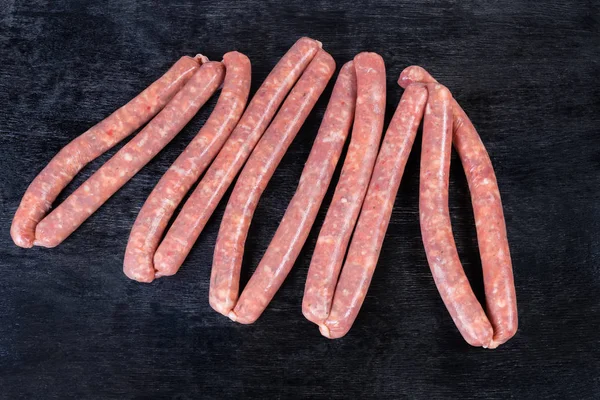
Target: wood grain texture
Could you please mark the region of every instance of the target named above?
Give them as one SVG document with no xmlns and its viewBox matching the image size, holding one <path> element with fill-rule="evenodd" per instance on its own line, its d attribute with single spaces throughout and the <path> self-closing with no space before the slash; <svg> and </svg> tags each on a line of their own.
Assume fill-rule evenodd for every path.
<svg viewBox="0 0 600 400">
<path fill-rule="evenodd" d="M 0 398 L 132 398 L 458 398 L 593 399 L 600 393 L 600 165 L 600 9 L 596 2 L 387 1 L 304 1 L 285 6 L 273 1 L 78 1 L 4 0 L 0 2 L 0 172 Z M 182 55 L 202 53 L 215 60 L 231 49 L 241 51 L 252 60 L 252 94 L 288 47 L 303 34 L 320 40 L 340 65 L 366 49 L 383 55 L 388 73 L 387 125 L 402 93 L 395 81 L 404 66 L 421 64 L 452 91 L 478 129 L 494 163 L 503 201 L 514 267 L 520 318 L 519 333 L 495 352 L 472 348 L 461 339 L 434 286 L 421 243 L 418 216 L 419 136 L 407 165 L 371 288 L 353 329 L 343 340 L 327 341 L 301 314 L 302 294 L 311 253 L 333 191 L 332 186 L 297 264 L 263 316 L 253 326 L 240 326 L 209 309 L 208 288 L 214 244 L 226 201 L 222 201 L 178 275 L 148 285 L 131 282 L 121 273 L 123 256 L 130 229 L 139 210 L 154 185 L 204 123 L 216 101 L 216 95 L 173 142 L 57 249 L 20 249 L 9 238 L 10 221 L 28 184 L 62 146 L 139 93 Z M 242 285 L 259 262 L 293 194 L 331 92 L 331 83 L 279 166 L 258 207 L 246 247 Z M 468 188 L 457 158 L 452 157 L 449 205 L 459 253 L 478 299 L 484 294 Z M 120 145 L 86 168 L 60 198 L 60 202 L 117 150 Z"/>
</svg>

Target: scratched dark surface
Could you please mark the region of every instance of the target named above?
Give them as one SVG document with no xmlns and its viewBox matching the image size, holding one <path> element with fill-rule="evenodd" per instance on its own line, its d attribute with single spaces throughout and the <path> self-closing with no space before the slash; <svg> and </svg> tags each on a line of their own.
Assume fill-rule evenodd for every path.
<svg viewBox="0 0 600 400">
<path fill-rule="evenodd" d="M 0 264 L 0 399 L 282 398 L 388 398 L 593 399 L 600 393 L 600 71 L 600 9 L 597 2 L 458 2 L 426 1 L 411 2 L 307 1 L 283 7 L 278 2 L 190 1 L 30 1 L 0 0 Z M 207 300 L 212 253 L 226 199 L 222 201 L 178 275 L 148 285 L 129 281 L 122 273 L 122 260 L 131 224 L 154 185 L 202 125 L 216 101 L 215 96 L 174 141 L 59 247 L 52 249 L 20 249 L 11 242 L 8 226 L 28 184 L 61 147 L 137 94 L 184 54 L 202 53 L 216 60 L 234 48 L 250 56 L 253 68 L 253 93 L 288 47 L 303 34 L 319 39 L 340 66 L 361 50 L 375 51 L 384 57 L 388 73 L 387 124 L 402 92 L 395 82 L 403 67 L 419 63 L 447 85 L 477 126 L 494 163 L 502 195 L 513 261 L 520 316 L 519 332 L 510 342 L 493 351 L 469 347 L 457 332 L 434 286 L 422 247 L 418 219 L 418 178 L 420 145 L 416 145 L 408 163 L 371 288 L 354 327 L 344 339 L 328 341 L 300 313 L 302 293 L 311 254 L 333 190 L 328 195 L 308 241 L 291 274 L 261 319 L 252 326 L 238 325 L 211 310 Z M 289 150 L 259 204 L 247 243 L 243 277 L 244 283 L 262 256 L 294 191 L 330 94 L 331 83 Z M 472 213 L 465 177 L 454 157 L 451 173 L 451 213 L 459 253 L 479 299 L 483 291 Z M 87 167 L 60 198 L 59 202 L 115 152 L 115 148 Z"/>
</svg>

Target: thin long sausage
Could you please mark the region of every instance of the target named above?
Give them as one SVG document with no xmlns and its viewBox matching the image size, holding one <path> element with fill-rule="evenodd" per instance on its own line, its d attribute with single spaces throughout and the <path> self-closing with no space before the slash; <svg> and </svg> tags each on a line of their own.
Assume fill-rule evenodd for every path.
<svg viewBox="0 0 600 400">
<path fill-rule="evenodd" d="M 62 148 L 59 152 L 36 177 L 29 186 L 24 195 L 14 217 L 11 228 L 11 235 L 15 244 L 25 248 L 31 248 L 34 243 L 36 226 L 46 214 L 59 194 L 83 167 L 121 141 L 147 122 L 166 105 L 190 78 L 202 63 L 208 61 L 205 56 L 199 55 L 194 58 L 185 56 L 180 59 L 160 78 L 154 82 L 133 99 Z"/>
<path fill-rule="evenodd" d="M 408 87 L 403 95 L 387 130 L 377 158 L 369 186 L 341 274 L 336 287 L 331 311 L 325 323 L 320 326 L 321 333 L 328 338 L 338 338 L 344 336 L 351 328 L 363 303 L 373 275 L 388 226 L 396 196 L 410 152 L 412 148 L 419 125 L 422 119 L 428 93 L 425 86 L 416 84 Z"/>
<path fill-rule="evenodd" d="M 473 346 L 488 347 L 493 335 L 492 328 L 481 306 L 474 295 L 460 262 L 453 235 L 448 204 L 449 175 L 452 138 L 452 96 L 446 88 L 438 84 L 429 84 L 429 97 L 425 113 L 421 159 L 419 205 L 422 238 L 429 265 L 436 285 L 447 308 L 456 325 L 466 341 Z"/>
<path fill-rule="evenodd" d="M 300 38 L 277 64 L 252 99 L 240 121 L 199 184 L 187 201 L 154 255 L 155 277 L 174 275 L 177 272 L 221 199 L 262 135 L 289 91 L 321 46 L 320 42 L 307 38 Z"/>
<path fill-rule="evenodd" d="M 322 127 L 321 136 L 328 136 L 328 141 L 323 145 L 332 149 L 330 153 L 320 154 L 320 160 L 310 160 L 304 168 L 312 179 L 308 182 L 302 181 L 272 242 L 236 306 L 244 245 L 251 220 L 259 199 L 279 162 L 335 70 L 335 63 L 329 54 L 322 50 L 313 60 L 296 85 L 280 111 L 252 154 L 237 183 L 223 218 L 214 254 L 209 301 L 213 309 L 243 323 L 253 322 L 262 312 L 284 280 L 307 236 L 338 159 L 352 119 L 355 90 L 353 67 L 345 67 L 335 87 Z M 313 171 L 315 161 L 328 171 Z M 301 218 L 289 220 L 291 213 L 303 213 Z M 300 196 L 304 196 L 301 204 L 293 205 L 300 200 Z M 324 179 L 317 182 L 319 177 Z"/>
<path fill-rule="evenodd" d="M 494 337 L 489 347 L 494 348 L 510 339 L 518 330 L 518 314 L 512 266 L 501 199 L 495 174 L 490 158 L 480 137 L 472 123 L 460 105 L 453 98 L 452 105 L 454 121 L 453 126 L 453 143 L 459 155 L 468 181 L 473 207 L 484 280 L 487 311 L 494 330 Z M 400 76 L 399 84 L 404 87 L 413 82 L 431 83 L 436 81 L 426 70 L 417 66 L 412 66 L 405 69 Z"/>
<path fill-rule="evenodd" d="M 219 62 L 207 62 L 194 74 L 182 89 L 144 129 L 122 148 L 61 204 L 56 208 L 37 225 L 35 245 L 47 247 L 54 247 L 63 241 L 157 154 L 174 138 L 218 88 L 224 76 L 224 66 Z"/>
<path fill-rule="evenodd" d="M 244 110 L 249 94 L 251 78 L 251 61 L 244 55 L 238 52 L 229 52 L 222 57 L 226 70 L 223 87 L 216 106 L 208 119 L 196 136 L 160 180 L 141 209 L 133 226 L 125 254 L 124 265 L 124 272 L 129 278 L 142 282 L 152 282 L 154 278 L 153 256 L 168 222 L 176 208 L 190 188 L 215 157 L 233 130 Z"/>
<path fill-rule="evenodd" d="M 303 303 L 303 313 L 307 319 L 317 324 L 321 324 L 329 314 L 335 288 L 347 247 L 366 193 L 379 147 L 383 127 L 386 99 L 386 77 L 384 61 L 380 56 L 374 53 L 360 53 L 354 58 L 357 80 L 357 102 L 351 140 L 340 178 L 319 235 L 308 272 Z"/>
</svg>

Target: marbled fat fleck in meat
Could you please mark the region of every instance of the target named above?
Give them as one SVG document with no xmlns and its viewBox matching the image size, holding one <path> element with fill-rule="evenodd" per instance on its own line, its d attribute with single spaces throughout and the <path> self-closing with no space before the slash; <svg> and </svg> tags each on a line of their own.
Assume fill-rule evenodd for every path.
<svg viewBox="0 0 600 400">
<path fill-rule="evenodd" d="M 235 302 L 239 286 L 239 278 L 245 243 L 249 227 L 260 198 L 277 167 L 291 143 L 318 100 L 335 71 L 335 61 L 326 51 L 320 50 L 308 66 L 281 107 L 275 118 L 254 150 L 238 179 L 226 209 L 221 223 L 214 254 L 211 278 L 211 284 L 228 292 L 225 300 L 214 304 L 217 311 L 223 312 L 235 303 L 235 310 L 227 312 L 230 318 L 241 323 L 252 323 L 258 318 L 276 291 L 276 284 L 270 281 L 281 267 L 264 265 L 256 270 L 241 295 L 237 304 Z"/>
<path fill-rule="evenodd" d="M 155 277 L 153 258 L 165 228 L 179 203 L 217 154 L 235 127 L 243 112 L 249 95 L 251 76 L 251 61 L 244 55 L 238 52 L 229 52 L 223 56 L 226 73 L 222 90 L 215 108 L 202 128 L 157 184 L 140 211 L 131 231 L 124 259 L 124 272 L 129 278 L 142 282 L 152 282 Z"/>
<path fill-rule="evenodd" d="M 277 64 L 253 97 L 236 127 L 227 141 L 184 206 L 155 253 L 154 262 L 156 277 L 176 274 L 219 202 L 266 129 L 287 94 L 321 46 L 320 42 L 307 38 L 300 38 Z"/>
<path fill-rule="evenodd" d="M 37 225 L 35 245 L 47 247 L 54 247 L 59 244 L 73 232 L 92 214 L 170 142 L 214 93 L 222 82 L 224 74 L 224 66 L 219 62 L 207 62 L 198 69 L 182 89 L 144 129 L 122 148 L 75 191 Z"/>
<path fill-rule="evenodd" d="M 14 243 L 21 247 L 30 248 L 34 243 L 36 226 L 49 210 L 59 194 L 83 167 L 121 141 L 143 125 L 165 106 L 190 78 L 202 63 L 208 60 L 203 56 L 199 55 L 194 58 L 184 56 L 179 60 L 160 78 L 125 105 L 66 145 L 33 180 L 24 195 L 12 222 L 11 233 Z"/>
<path fill-rule="evenodd" d="M 468 181 L 473 207 L 484 280 L 487 312 L 494 330 L 494 337 L 489 347 L 494 348 L 510 339 L 518 330 L 518 314 L 512 266 L 501 199 L 495 174 L 490 158 L 480 137 L 467 115 L 453 98 L 452 102 L 453 118 L 453 143 L 459 155 Z M 436 81 L 427 71 L 417 65 L 404 69 L 399 79 L 399 84 L 404 87 L 413 82 L 435 83 Z"/>
<path fill-rule="evenodd" d="M 366 193 L 379 147 L 383 126 L 386 101 L 386 73 L 383 59 L 375 53 L 360 53 L 354 58 L 357 80 L 357 102 L 351 140 L 339 181 L 318 238 L 309 269 L 305 289 L 305 298 L 303 306 L 303 313 L 310 321 L 320 324 L 326 319 L 329 313 L 338 277 L 350 238 Z"/>
<path fill-rule="evenodd" d="M 289 205 L 276 233 L 260 263 L 252 279 L 259 284 L 251 287 L 254 294 L 250 298 L 272 298 L 291 269 L 307 237 L 328 187 L 353 119 L 356 93 L 356 82 L 353 63 L 349 62 L 342 69 L 338 78 L 310 155 L 303 170 L 297 190 Z M 298 128 L 297 124 L 305 119 L 308 111 L 296 110 L 299 97 L 304 92 L 313 91 L 311 102 L 317 98 L 323 86 L 335 69 L 335 65 L 329 57 L 317 55 L 293 90 L 285 104 L 273 123 L 274 128 L 271 133 L 281 132 L 287 129 L 294 129 L 287 134 L 292 135 Z M 233 249 L 225 247 L 222 242 L 221 253 L 215 252 L 215 261 L 213 265 L 209 298 L 211 306 L 220 313 L 228 316 L 236 303 L 238 297 L 241 260 L 242 253 L 231 254 L 224 258 Z M 257 169 L 263 163 L 268 154 L 263 154 L 258 161 Z M 261 308 L 257 307 L 252 310 L 254 315 L 260 315 Z M 222 231 L 227 232 L 231 227 L 222 225 Z M 294 127 L 288 119 L 299 120 Z M 239 211 L 231 210 L 228 215 L 236 215 Z M 252 190 L 252 196 L 260 196 L 259 192 Z M 274 156 L 280 159 L 284 149 Z M 328 72 L 323 74 L 318 70 L 326 68 Z M 270 143 L 281 139 L 270 137 Z M 291 138 L 286 138 L 286 147 L 289 142 Z M 270 167 L 268 173 L 272 174 L 273 167 Z M 261 141 L 267 139 L 268 131 Z M 259 151 L 260 142 L 255 151 Z M 244 186 L 244 190 L 252 189 Z"/>
<path fill-rule="evenodd" d="M 428 93 L 424 85 L 415 84 L 408 87 L 403 95 L 387 130 L 377 158 L 369 186 L 341 274 L 336 287 L 331 310 L 327 319 L 320 327 L 322 334 L 330 338 L 338 338 L 344 336 L 351 328 L 363 303 L 373 275 L 390 219 L 395 199 L 416 134 L 423 115 Z"/>
</svg>

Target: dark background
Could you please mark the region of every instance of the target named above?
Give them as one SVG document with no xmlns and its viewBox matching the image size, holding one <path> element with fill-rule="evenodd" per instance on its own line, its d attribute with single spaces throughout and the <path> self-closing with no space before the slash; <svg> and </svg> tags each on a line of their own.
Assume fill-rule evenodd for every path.
<svg viewBox="0 0 600 400">
<path fill-rule="evenodd" d="M 0 332 L 0 398 L 284 398 L 598 398 L 600 391 L 600 112 L 600 22 L 598 2 L 419 1 L 415 2 L 306 1 L 282 7 L 279 2 L 191 1 L 30 1 L 0 0 Z M 422 246 L 418 218 L 418 169 L 420 145 L 416 144 L 406 169 L 376 273 L 363 308 L 352 330 L 343 340 L 326 340 L 301 314 L 302 293 L 310 257 L 332 193 L 328 195 L 308 241 L 291 274 L 263 316 L 253 326 L 238 325 L 211 310 L 207 298 L 213 248 L 226 201 L 222 201 L 178 275 L 147 285 L 128 280 L 122 273 L 122 260 L 131 224 L 154 185 L 202 125 L 216 101 L 216 95 L 171 144 L 60 246 L 54 249 L 20 249 L 11 242 L 8 226 L 28 184 L 61 147 L 140 92 L 182 55 L 202 53 L 217 61 L 226 51 L 237 50 L 249 55 L 253 69 L 253 93 L 285 51 L 303 34 L 321 40 L 340 66 L 362 50 L 377 52 L 385 58 L 388 75 L 387 123 L 403 91 L 395 83 L 403 67 L 419 63 L 450 88 L 476 125 L 494 163 L 502 195 L 514 267 L 520 318 L 519 333 L 496 351 L 468 347 L 455 328 L 434 286 Z M 289 150 L 261 200 L 250 231 L 243 274 L 244 283 L 262 256 L 294 191 L 333 86 L 333 80 Z M 468 187 L 458 159 L 454 158 L 451 175 L 451 211 L 459 253 L 479 299 L 484 294 Z M 115 148 L 87 167 L 61 197 L 71 192 L 120 147 Z"/>
</svg>

